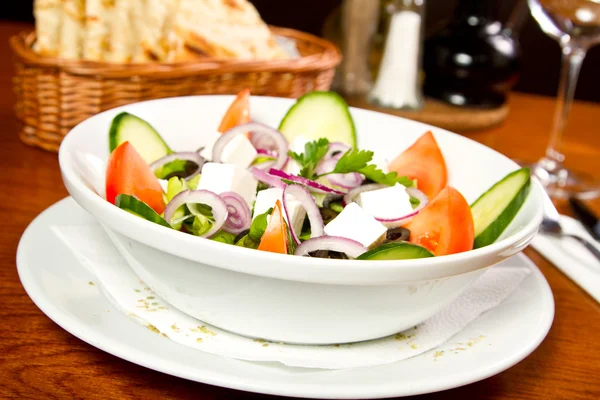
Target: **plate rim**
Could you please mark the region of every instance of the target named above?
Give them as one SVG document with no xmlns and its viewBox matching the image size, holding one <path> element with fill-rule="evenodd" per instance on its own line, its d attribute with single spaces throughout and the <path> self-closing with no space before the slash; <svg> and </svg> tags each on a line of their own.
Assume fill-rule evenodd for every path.
<svg viewBox="0 0 600 400">
<path fill-rule="evenodd" d="M 84 342 L 105 352 L 119 358 L 155 371 L 192 381 L 237 390 L 272 395 L 311 398 L 346 399 L 369 398 L 385 398 L 414 395 L 437 392 L 467 385 L 490 377 L 505 371 L 529 356 L 544 341 L 552 326 L 555 313 L 555 304 L 553 294 L 549 284 L 539 269 L 528 257 L 521 253 L 514 256 L 520 258 L 531 270 L 543 294 L 542 303 L 546 305 L 544 316 L 536 328 L 539 332 L 523 349 L 507 355 L 493 365 L 489 365 L 459 379 L 455 376 L 447 377 L 436 377 L 436 381 L 421 386 L 401 387 L 390 385 L 375 387 L 371 385 L 362 387 L 357 391 L 357 386 L 350 386 L 343 394 L 337 386 L 330 387 L 310 384 L 297 385 L 273 382 L 269 385 L 249 381 L 236 375 L 213 371 L 209 368 L 199 368 L 192 370 L 173 360 L 166 360 L 162 357 L 125 345 L 110 337 L 89 328 L 85 323 L 63 311 L 44 296 L 40 286 L 36 284 L 31 268 L 24 259 L 24 254 L 31 232 L 39 226 L 43 218 L 70 202 L 75 206 L 79 207 L 73 198 L 68 196 L 51 205 L 35 217 L 29 224 L 21 236 L 17 249 L 16 258 L 17 271 L 22 285 L 27 294 L 41 312 L 63 329 Z M 108 306 L 115 309 L 108 299 L 101 295 Z M 216 357 L 227 357 L 212 355 Z"/>
</svg>

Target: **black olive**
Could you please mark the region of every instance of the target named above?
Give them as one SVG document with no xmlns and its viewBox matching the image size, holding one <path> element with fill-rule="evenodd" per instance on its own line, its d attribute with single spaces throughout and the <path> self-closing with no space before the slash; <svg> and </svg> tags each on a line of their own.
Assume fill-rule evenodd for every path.
<svg viewBox="0 0 600 400">
<path fill-rule="evenodd" d="M 186 162 L 184 166 L 184 170 L 174 171 L 167 175 L 163 177 L 163 179 L 168 180 L 173 177 L 184 178 L 188 177 L 192 174 L 198 169 L 198 165 L 196 163 L 188 161 L 189 162 Z"/>
<path fill-rule="evenodd" d="M 329 258 L 334 259 L 349 259 L 349 258 L 345 253 L 341 252 L 333 251 L 329 251 Z"/>
<path fill-rule="evenodd" d="M 337 217 L 338 213 L 328 208 L 320 208 L 320 212 L 323 219 L 323 221 L 325 225 L 328 223 L 336 217 Z"/>
<path fill-rule="evenodd" d="M 408 240 L 410 236 L 410 232 L 411 231 L 406 228 L 402 227 L 398 227 L 396 228 L 392 228 L 387 231 L 386 236 L 386 242 L 406 241 Z"/>
<path fill-rule="evenodd" d="M 309 256 L 317 258 L 338 259 L 349 259 L 349 257 L 344 253 L 335 251 L 321 250 L 317 250 L 308 254 L 310 255 Z"/>
<path fill-rule="evenodd" d="M 310 257 L 321 258 L 328 258 L 329 254 L 330 253 L 326 250 L 315 250 L 317 251 L 310 252 L 309 255 Z"/>
<path fill-rule="evenodd" d="M 249 231 L 251 230 L 247 229 L 241 232 L 235 237 L 234 242 L 235 243 L 236 243 L 249 233 Z"/>
</svg>

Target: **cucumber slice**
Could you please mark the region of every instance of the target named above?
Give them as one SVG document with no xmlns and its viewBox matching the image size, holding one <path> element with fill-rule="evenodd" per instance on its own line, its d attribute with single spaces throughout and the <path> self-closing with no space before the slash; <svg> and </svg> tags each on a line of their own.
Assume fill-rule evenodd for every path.
<svg viewBox="0 0 600 400">
<path fill-rule="evenodd" d="M 157 131 L 146 121 L 132 114 L 125 112 L 118 114 L 113 120 L 109 132 L 109 147 L 110 153 L 123 142 L 129 141 L 145 161 L 149 164 L 173 152 L 172 151 Z"/>
<path fill-rule="evenodd" d="M 166 227 L 171 228 L 171 227 L 166 220 L 149 206 L 145 203 L 132 196 L 124 194 L 119 194 L 116 198 L 115 205 L 120 208 L 146 220 L 153 222 Z"/>
<path fill-rule="evenodd" d="M 496 241 L 514 218 L 525 201 L 530 190 L 531 183 L 530 172 L 529 168 L 522 168 L 509 174 L 496 183 L 476 200 L 471 206 L 471 210 L 474 222 L 474 233 L 475 237 L 474 248 L 480 248 L 488 245 Z"/>
<path fill-rule="evenodd" d="M 347 104 L 343 98 L 335 92 L 327 91 L 312 91 L 300 97 L 294 105 L 287 112 L 280 124 L 279 129 L 290 143 L 299 135 L 309 140 L 315 140 L 321 138 L 326 138 L 331 142 L 340 141 L 356 148 L 356 132 L 354 123 Z"/>
<path fill-rule="evenodd" d="M 425 248 L 421 246 L 407 242 L 395 242 L 381 245 L 360 255 L 357 259 L 362 260 L 392 260 L 415 259 L 433 257 L 435 255 Z"/>
</svg>

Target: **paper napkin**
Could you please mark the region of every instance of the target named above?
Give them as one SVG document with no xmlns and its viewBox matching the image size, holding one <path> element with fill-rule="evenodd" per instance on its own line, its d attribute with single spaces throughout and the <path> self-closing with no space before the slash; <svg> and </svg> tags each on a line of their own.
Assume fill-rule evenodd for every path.
<svg viewBox="0 0 600 400">
<path fill-rule="evenodd" d="M 96 277 L 96 281 L 112 304 L 122 312 L 158 334 L 181 344 L 209 353 L 248 361 L 279 362 L 288 366 L 311 368 L 336 369 L 376 366 L 395 362 L 419 355 L 443 344 L 481 314 L 499 304 L 513 292 L 531 271 L 525 267 L 511 267 L 491 268 L 449 306 L 427 321 L 411 329 L 385 338 L 352 344 L 330 345 L 295 345 L 269 342 L 245 337 L 224 331 L 184 314 L 162 300 L 145 285 L 121 257 L 100 225 L 91 224 L 87 225 L 53 226 L 53 230 L 78 258 Z"/>
<path fill-rule="evenodd" d="M 582 288 L 586 291 L 595 299 L 600 303 L 600 262 L 580 243 L 575 239 L 564 237 L 562 238 L 539 234 L 532 240 L 532 247 L 533 247 Z M 578 235 L 587 239 L 600 250 L 600 243 L 596 242 L 580 223 L 576 220 L 568 216 L 560 215 L 560 224 L 565 232 Z"/>
</svg>

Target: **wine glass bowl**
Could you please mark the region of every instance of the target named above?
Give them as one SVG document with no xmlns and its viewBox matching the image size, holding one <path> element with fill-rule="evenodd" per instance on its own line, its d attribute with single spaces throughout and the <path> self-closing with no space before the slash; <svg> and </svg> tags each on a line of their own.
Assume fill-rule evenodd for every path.
<svg viewBox="0 0 600 400">
<path fill-rule="evenodd" d="M 565 198 L 571 196 L 576 196 L 584 198 L 593 198 L 600 195 L 600 182 L 590 175 L 575 173 L 566 168 L 563 163 L 565 159 L 562 149 L 563 145 L 562 141 L 575 91 L 580 69 L 588 49 L 600 41 L 600 0 L 527 0 L 532 15 L 544 33 L 558 41 L 562 51 L 562 60 L 561 75 L 558 90 L 558 95 L 553 124 L 545 156 L 532 167 L 533 174 L 542 182 L 550 196 L 557 198 Z"/>
</svg>

